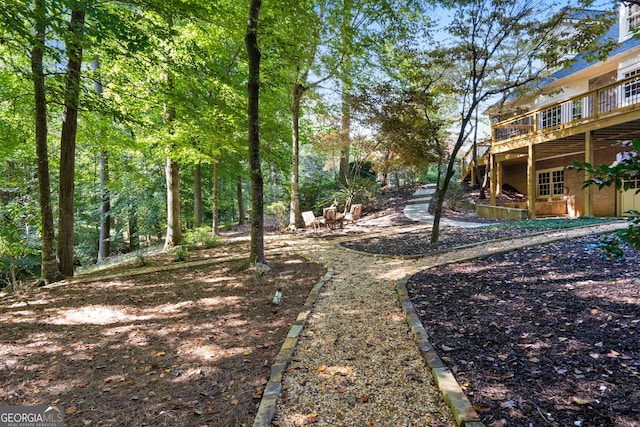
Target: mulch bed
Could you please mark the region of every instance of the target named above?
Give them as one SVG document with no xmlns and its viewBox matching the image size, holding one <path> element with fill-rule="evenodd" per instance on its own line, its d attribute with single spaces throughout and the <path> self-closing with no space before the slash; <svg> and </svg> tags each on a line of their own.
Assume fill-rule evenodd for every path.
<svg viewBox="0 0 640 427">
<path fill-rule="evenodd" d="M 431 228 L 425 228 L 420 234 L 415 231 L 356 240 L 342 243 L 343 247 L 364 252 L 386 255 L 401 256 L 423 255 L 464 245 L 482 242 L 495 239 L 519 236 L 524 234 L 545 231 L 541 229 L 532 230 L 498 229 L 483 227 L 474 229 L 454 227 L 448 227 L 440 229 L 438 244 L 435 248 L 430 245 Z"/>
<path fill-rule="evenodd" d="M 455 375 L 487 426 L 600 426 L 637 427 L 640 423 L 640 252 L 627 248 L 625 261 L 609 261 L 602 258 L 598 250 L 590 248 L 599 241 L 596 236 L 519 250 L 478 260 L 433 268 L 413 277 L 408 285 L 411 298 L 434 346 Z"/>
<path fill-rule="evenodd" d="M 261 276 L 254 272 L 238 269 L 237 261 L 194 267 L 184 263 L 184 268 L 113 279 L 98 280 L 82 283 L 0 295 L 0 405 L 58 404 L 65 408 L 67 426 L 157 426 L 168 425 L 247 426 L 252 424 L 272 363 L 311 289 L 325 272 L 325 268 L 299 258 L 273 255 L 267 259 L 273 270 Z M 189 252 L 190 260 L 218 258 L 230 254 L 228 246 L 215 249 Z M 146 266 L 178 265 L 171 254 L 145 257 Z M 279 305 L 272 305 L 273 296 L 279 287 L 285 295 Z M 117 266 L 116 272 L 139 269 L 133 260 L 130 266 Z"/>
</svg>

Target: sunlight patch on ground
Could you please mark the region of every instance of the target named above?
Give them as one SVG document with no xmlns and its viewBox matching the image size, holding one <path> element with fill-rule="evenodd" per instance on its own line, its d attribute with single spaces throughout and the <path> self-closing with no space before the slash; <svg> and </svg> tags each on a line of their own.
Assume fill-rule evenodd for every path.
<svg viewBox="0 0 640 427">
<path fill-rule="evenodd" d="M 225 358 L 231 358 L 251 354 L 252 350 L 250 347 L 242 347 L 224 348 L 218 345 L 212 344 L 207 344 L 192 343 L 183 345 L 178 348 L 178 353 L 183 357 L 204 361 L 213 362 Z"/>
<path fill-rule="evenodd" d="M 23 311 L 18 311 L 6 313 L 4 316 L 0 316 L 0 321 L 4 323 L 26 323 L 31 322 L 35 320 L 35 312 L 32 310 L 21 310 Z"/>
<path fill-rule="evenodd" d="M 640 299 L 640 284 L 637 278 L 632 278 L 620 278 L 614 281 L 603 281 L 600 290 L 599 298 L 612 303 L 625 304 L 638 306 Z M 588 299 L 593 297 L 591 291 L 583 291 L 580 286 L 587 285 L 591 286 L 594 282 L 576 282 L 571 284 L 570 290 L 578 297 Z M 608 292 L 609 288 L 613 291 Z"/>
<path fill-rule="evenodd" d="M 44 305 L 52 303 L 54 301 L 51 299 L 36 299 L 38 300 L 20 301 L 16 302 L 12 304 L 5 306 L 7 310 L 8 309 L 21 308 L 27 306 L 27 307 L 37 305 Z"/>
<path fill-rule="evenodd" d="M 203 283 L 218 284 L 223 284 L 237 279 L 236 277 L 226 276 L 224 277 L 215 277 L 207 279 L 201 279 L 199 280 Z"/>
<path fill-rule="evenodd" d="M 58 325 L 77 325 L 88 324 L 105 325 L 115 323 L 121 323 L 148 320 L 154 317 L 151 315 L 134 315 L 128 312 L 130 307 L 97 305 L 83 307 L 59 309 L 56 316 L 51 316 L 46 323 Z"/>
<path fill-rule="evenodd" d="M 239 303 L 243 298 L 235 296 L 231 297 L 220 297 L 206 298 L 202 298 L 196 301 L 196 304 L 203 307 L 213 307 L 223 305 L 231 306 Z"/>
<path fill-rule="evenodd" d="M 188 316 L 188 310 L 195 305 L 201 307 L 214 307 L 235 305 L 244 299 L 240 297 L 225 297 L 223 298 L 206 298 L 200 299 L 195 302 L 190 300 L 169 304 L 163 304 L 144 309 L 128 306 L 119 306 L 95 305 L 78 308 L 65 308 L 48 312 L 47 323 L 57 325 L 77 325 L 86 324 L 103 325 L 146 321 L 157 318 Z M 33 321 L 34 313 L 29 311 L 11 313 L 15 316 L 23 316 L 17 321 Z"/>
<path fill-rule="evenodd" d="M 393 268 L 392 265 L 389 265 L 389 269 L 385 272 L 381 272 L 378 278 L 384 280 L 395 281 L 399 280 L 408 275 L 415 273 L 415 269 L 410 267 L 400 267 L 400 266 Z"/>
</svg>

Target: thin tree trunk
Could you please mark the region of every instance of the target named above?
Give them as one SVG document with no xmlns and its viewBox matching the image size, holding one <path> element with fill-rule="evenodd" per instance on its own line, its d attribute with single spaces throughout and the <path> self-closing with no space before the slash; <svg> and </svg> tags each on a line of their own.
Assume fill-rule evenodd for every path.
<svg viewBox="0 0 640 427">
<path fill-rule="evenodd" d="M 300 209 L 299 188 L 299 128 L 300 106 L 302 97 L 306 89 L 301 83 L 295 83 L 293 89 L 291 110 L 292 126 L 292 160 L 291 183 L 290 221 L 289 227 L 294 228 L 304 228 L 304 223 Z"/>
<path fill-rule="evenodd" d="M 69 27 L 70 37 L 67 48 L 68 58 L 66 77 L 64 103 L 62 118 L 59 196 L 59 212 L 58 255 L 60 271 L 65 277 L 73 277 L 73 256 L 74 200 L 75 156 L 80 78 L 82 59 L 82 39 L 85 17 L 85 10 L 72 10 Z"/>
<path fill-rule="evenodd" d="M 430 241 L 430 245 L 433 247 L 437 246 L 439 239 L 439 226 L 442 214 L 442 210 L 448 186 L 454 174 L 455 159 L 461 143 L 459 142 L 454 149 L 449 160 L 444 178 L 442 184 L 442 189 L 438 185 L 438 190 L 435 195 L 436 197 L 436 203 L 433 215 L 434 215 L 434 219 Z"/>
<path fill-rule="evenodd" d="M 46 13 L 45 0 L 34 0 L 35 28 L 35 39 L 31 54 L 31 63 L 35 100 L 35 125 L 36 151 L 38 162 L 38 176 L 41 222 L 42 256 L 41 279 L 45 284 L 61 280 L 62 276 L 59 270 L 56 255 L 54 225 L 52 212 L 47 140 L 48 131 L 45 80 L 43 66 L 43 48 L 45 43 L 46 21 Z"/>
<path fill-rule="evenodd" d="M 484 175 L 483 178 L 481 186 L 481 196 L 484 195 L 485 200 L 486 198 L 486 193 L 489 187 L 490 182 L 490 178 L 491 166 L 492 168 L 491 162 L 488 161 L 485 167 Z M 484 197 L 480 197 L 481 199 Z"/>
<path fill-rule="evenodd" d="M 110 254 L 111 213 L 110 194 L 108 187 L 109 177 L 109 167 L 108 156 L 106 152 L 102 151 L 99 154 L 100 184 L 101 204 L 100 225 L 98 258 L 97 260 L 98 264 L 104 261 Z"/>
<path fill-rule="evenodd" d="M 242 183 L 242 176 L 238 175 L 237 178 L 236 189 L 237 193 L 238 213 L 238 225 L 244 225 L 244 216 L 245 216 L 243 196 Z"/>
<path fill-rule="evenodd" d="M 167 250 L 179 244 L 182 238 L 180 212 L 179 174 L 179 168 L 178 163 L 172 160 L 169 155 L 166 157 L 165 172 L 167 192 L 167 230 L 165 238 L 164 250 Z"/>
<path fill-rule="evenodd" d="M 220 163 L 216 159 L 213 166 L 213 195 L 212 214 L 213 218 L 212 223 L 212 233 L 215 235 L 219 235 L 219 227 L 220 223 L 219 216 L 220 192 Z"/>
<path fill-rule="evenodd" d="M 129 244 L 129 250 L 132 252 L 140 248 L 140 242 L 138 226 L 136 202 L 131 200 L 128 207 L 128 222 Z"/>
<path fill-rule="evenodd" d="M 261 54 L 257 42 L 258 21 L 260 12 L 261 0 L 251 0 L 250 5 L 247 29 L 245 36 L 245 41 L 248 57 L 248 131 L 249 153 L 249 166 L 251 181 L 252 208 L 251 235 L 249 262 L 265 262 L 264 245 L 264 225 L 263 178 L 261 168 L 259 126 L 259 100 L 260 78 L 260 66 Z"/>
<path fill-rule="evenodd" d="M 165 165 L 165 172 L 167 196 L 167 229 L 165 238 L 164 251 L 180 244 L 182 239 L 180 207 L 180 199 L 179 164 L 170 157 L 174 154 L 170 150 L 174 147 L 168 147 Z M 165 103 L 164 108 L 164 124 L 169 128 L 169 132 L 173 133 L 172 127 L 176 117 L 176 111 L 174 106 Z M 174 90 L 174 84 L 171 72 L 167 70 L 165 78 L 168 93 L 172 94 Z M 170 29 L 173 25 L 172 17 L 168 16 L 167 21 Z"/>
<path fill-rule="evenodd" d="M 201 164 L 199 163 L 195 165 L 194 176 L 194 227 L 198 228 L 202 226 L 203 207 L 202 198 L 202 171 Z"/>
<path fill-rule="evenodd" d="M 109 257 L 110 253 L 111 212 L 110 193 L 108 188 L 109 178 L 109 170 L 108 153 L 103 150 L 99 152 L 99 164 L 100 186 L 101 204 L 100 223 L 97 264 L 99 264 Z M 94 81 L 94 90 L 98 97 L 102 97 L 103 91 L 102 81 L 97 77 Z M 92 61 L 92 68 L 94 72 L 99 71 L 100 65 L 98 58 Z"/>
<path fill-rule="evenodd" d="M 342 104 L 341 108 L 342 112 L 341 126 L 342 124 L 341 135 L 341 142 L 340 159 L 339 174 L 338 179 L 340 183 L 346 186 L 348 184 L 349 174 L 350 144 L 351 144 L 350 135 L 351 117 L 350 94 L 347 88 L 342 88 Z"/>
</svg>

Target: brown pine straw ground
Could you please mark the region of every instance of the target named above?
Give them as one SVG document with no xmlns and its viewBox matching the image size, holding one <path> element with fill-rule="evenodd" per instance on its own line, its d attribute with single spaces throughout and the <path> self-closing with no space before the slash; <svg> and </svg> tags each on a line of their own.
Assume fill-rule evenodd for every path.
<svg viewBox="0 0 640 427">
<path fill-rule="evenodd" d="M 269 255 L 272 272 L 259 277 L 249 271 L 235 271 L 237 261 L 225 261 L 197 267 L 188 267 L 197 257 L 213 259 L 225 249 L 194 252 L 187 263 L 171 262 L 171 257 L 149 258 L 142 274 L 110 278 L 110 273 L 124 274 L 138 270 L 134 265 L 103 272 L 91 281 L 2 295 L 0 304 L 0 405 L 58 404 L 65 407 L 65 426 L 238 426 L 251 424 L 274 357 L 312 287 L 325 272 L 325 268 L 293 255 Z M 278 287 L 285 294 L 277 307 L 271 301 Z M 246 249 L 244 245 L 234 248 L 241 253 Z"/>
</svg>

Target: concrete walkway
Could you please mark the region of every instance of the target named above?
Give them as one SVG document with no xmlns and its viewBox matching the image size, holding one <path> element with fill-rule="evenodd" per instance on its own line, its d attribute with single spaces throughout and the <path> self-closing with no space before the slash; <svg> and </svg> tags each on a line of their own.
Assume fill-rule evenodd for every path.
<svg viewBox="0 0 640 427">
<path fill-rule="evenodd" d="M 486 242 L 452 251 L 412 259 L 400 257 L 390 258 L 342 250 L 335 245 L 336 240 L 298 239 L 289 243 L 291 252 L 328 266 L 331 272 L 318 284 L 290 332 L 274 365 L 253 427 L 268 427 L 275 418 L 279 427 L 312 424 L 319 426 L 357 426 L 361 425 L 394 426 L 429 426 L 433 425 L 477 427 L 482 426 L 478 416 L 448 369 L 438 364 L 437 356 L 411 307 L 406 291 L 402 289 L 402 280 L 420 271 L 436 266 L 553 241 L 612 231 L 624 227 L 625 223 L 611 223 L 592 227 L 571 229 L 507 240 Z M 345 241 L 354 237 L 337 239 Z"/>
<path fill-rule="evenodd" d="M 413 220 L 429 224 L 433 224 L 434 218 L 428 211 L 429 205 L 436 190 L 436 184 L 425 184 L 422 188 L 418 189 L 413 195 L 411 200 L 404 209 L 404 215 Z M 440 223 L 441 226 L 460 227 L 465 227 L 470 228 L 486 226 L 488 224 L 452 220 L 445 218 L 441 218 Z"/>
</svg>

